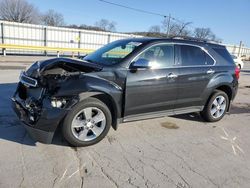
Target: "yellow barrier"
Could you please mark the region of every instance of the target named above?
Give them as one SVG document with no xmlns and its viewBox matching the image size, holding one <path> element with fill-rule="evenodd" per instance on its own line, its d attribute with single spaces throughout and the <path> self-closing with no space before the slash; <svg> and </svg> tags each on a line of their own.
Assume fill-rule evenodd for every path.
<svg viewBox="0 0 250 188">
<path fill-rule="evenodd" d="M 93 49 L 89 49 L 71 48 L 58 48 L 54 47 L 36 46 L 21 45 L 9 44 L 0 44 L 0 48 L 5 49 L 4 52 L 4 56 L 6 55 L 5 50 L 8 49 L 14 49 L 31 50 L 48 51 L 55 51 L 57 52 L 57 56 L 59 56 L 60 52 L 72 52 L 72 56 L 74 56 L 74 52 L 86 53 L 86 54 L 90 53 L 94 51 Z M 115 55 L 123 55 L 125 56 L 129 54 L 129 52 L 117 51 L 109 52 L 106 54 Z"/>
<path fill-rule="evenodd" d="M 35 46 L 22 45 L 6 44 L 0 44 L 0 48 L 5 49 L 16 49 L 31 50 L 35 50 L 48 51 L 65 52 L 75 52 L 90 53 L 94 51 L 95 50 L 86 49 L 70 48 L 61 48 L 51 47 Z"/>
</svg>

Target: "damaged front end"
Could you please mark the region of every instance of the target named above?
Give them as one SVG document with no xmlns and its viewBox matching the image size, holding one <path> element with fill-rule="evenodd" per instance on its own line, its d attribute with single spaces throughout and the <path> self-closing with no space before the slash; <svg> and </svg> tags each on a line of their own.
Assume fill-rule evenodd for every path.
<svg viewBox="0 0 250 188">
<path fill-rule="evenodd" d="M 12 98 L 13 108 L 20 120 L 25 123 L 25 127 L 33 139 L 34 139 L 40 142 L 49 143 L 51 142 L 56 129 L 67 113 L 78 101 L 78 95 L 58 95 L 58 92 L 62 86 L 72 83 L 72 80 L 78 80 L 85 73 L 96 71 L 100 71 L 102 68 L 98 65 L 89 63 L 84 61 L 64 58 L 57 58 L 35 63 L 26 71 L 21 73 L 20 77 L 20 81 L 18 84 L 17 89 Z"/>
</svg>

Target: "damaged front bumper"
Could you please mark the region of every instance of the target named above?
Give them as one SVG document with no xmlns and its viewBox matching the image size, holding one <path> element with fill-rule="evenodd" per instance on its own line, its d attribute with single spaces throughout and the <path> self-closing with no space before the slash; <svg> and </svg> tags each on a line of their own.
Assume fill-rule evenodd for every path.
<svg viewBox="0 0 250 188">
<path fill-rule="evenodd" d="M 20 88 L 24 84 L 20 83 L 19 82 L 17 89 L 17 90 L 12 98 L 12 106 L 15 112 L 19 118 L 25 125 L 25 127 L 28 132 L 33 139 L 40 142 L 47 143 L 51 143 L 55 131 L 56 131 L 57 127 L 63 119 L 69 110 L 68 108 L 64 109 L 65 108 L 56 108 L 51 105 L 51 102 L 49 98 L 43 98 L 41 102 L 39 111 L 37 111 L 37 106 L 36 109 L 35 109 L 28 105 L 27 104 L 27 100 L 31 101 L 32 100 L 36 100 L 31 98 L 24 99 L 20 98 L 20 93 L 23 92 Z"/>
</svg>

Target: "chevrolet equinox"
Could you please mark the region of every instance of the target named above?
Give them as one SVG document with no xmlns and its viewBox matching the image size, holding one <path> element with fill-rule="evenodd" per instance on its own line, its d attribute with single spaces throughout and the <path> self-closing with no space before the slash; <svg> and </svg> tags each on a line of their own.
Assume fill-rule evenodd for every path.
<svg viewBox="0 0 250 188">
<path fill-rule="evenodd" d="M 25 71 L 21 73 L 19 82 L 15 93 L 12 98 L 13 108 L 30 135 L 36 140 L 41 142 L 50 143 L 56 130 L 60 126 L 65 139 L 73 146 L 87 146 L 97 143 L 105 137 L 111 126 L 116 130 L 119 123 L 194 112 L 200 112 L 203 119 L 209 122 L 215 122 L 220 120 L 230 108 L 231 103 L 237 92 L 239 75 L 239 71 L 225 46 L 209 42 L 189 39 L 132 38 L 112 42 L 81 59 L 58 58 L 35 62 Z"/>
</svg>

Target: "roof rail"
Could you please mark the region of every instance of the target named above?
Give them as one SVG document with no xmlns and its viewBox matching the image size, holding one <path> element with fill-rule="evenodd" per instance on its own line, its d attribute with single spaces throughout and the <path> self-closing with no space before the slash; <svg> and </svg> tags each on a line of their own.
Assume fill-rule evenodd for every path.
<svg viewBox="0 0 250 188">
<path fill-rule="evenodd" d="M 207 43 L 220 44 L 220 42 L 212 41 L 214 40 L 204 39 L 194 37 L 182 36 L 174 36 L 169 38 L 173 39 L 188 40 L 192 41 L 203 42 Z"/>
<path fill-rule="evenodd" d="M 175 36 L 171 37 L 171 39 L 175 39 L 186 40 L 194 41 L 205 42 L 209 42 L 209 40 L 205 39 L 198 38 L 185 36 Z"/>
</svg>

